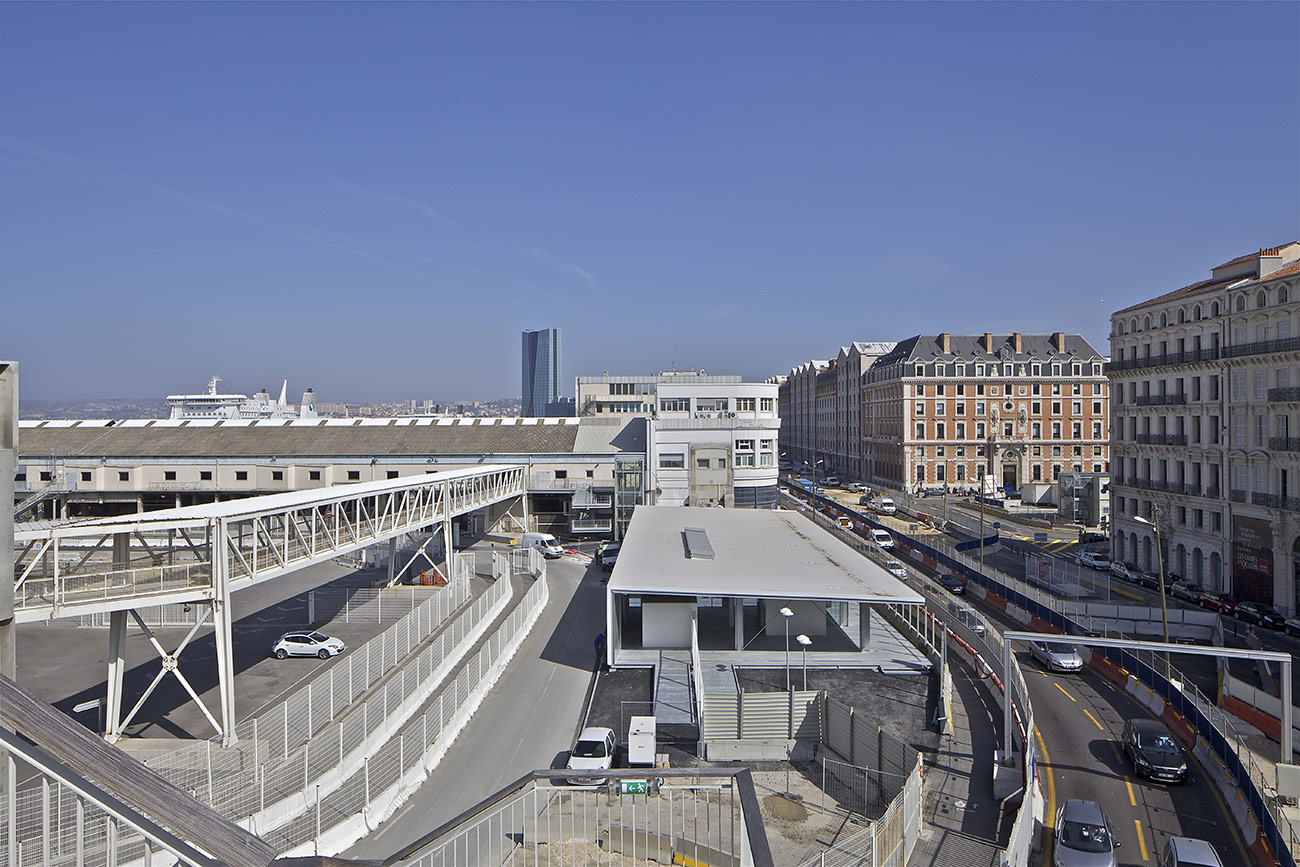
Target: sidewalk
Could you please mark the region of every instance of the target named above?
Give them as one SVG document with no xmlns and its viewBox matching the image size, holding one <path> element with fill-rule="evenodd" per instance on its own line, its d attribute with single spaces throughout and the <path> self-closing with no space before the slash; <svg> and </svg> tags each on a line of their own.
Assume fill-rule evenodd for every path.
<svg viewBox="0 0 1300 867">
<path fill-rule="evenodd" d="M 1001 708 L 965 662 L 953 661 L 954 691 L 952 709 L 953 734 L 943 741 L 939 750 L 926 756 L 921 837 L 908 863 L 913 867 L 995 867 L 1001 850 L 998 845 L 999 831 L 1002 825 L 1001 804 L 993 797 L 992 782 L 993 755 L 999 744 L 1002 714 Z"/>
</svg>

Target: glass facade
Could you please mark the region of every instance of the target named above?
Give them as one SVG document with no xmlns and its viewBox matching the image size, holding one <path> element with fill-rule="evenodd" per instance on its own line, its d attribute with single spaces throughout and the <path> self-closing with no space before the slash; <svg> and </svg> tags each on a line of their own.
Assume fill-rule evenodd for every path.
<svg viewBox="0 0 1300 867">
<path fill-rule="evenodd" d="M 546 415 L 548 405 L 557 403 L 560 395 L 562 375 L 560 329 L 545 329 L 534 331 L 525 331 L 522 335 L 522 362 L 521 415 L 525 417 L 538 417 Z"/>
</svg>

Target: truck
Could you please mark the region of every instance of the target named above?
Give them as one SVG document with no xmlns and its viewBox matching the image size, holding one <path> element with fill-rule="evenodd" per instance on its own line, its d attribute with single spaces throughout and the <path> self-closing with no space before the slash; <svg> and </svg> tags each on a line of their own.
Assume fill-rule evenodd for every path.
<svg viewBox="0 0 1300 867">
<path fill-rule="evenodd" d="M 656 740 L 656 718 L 652 716 L 632 716 L 630 721 L 627 744 L 627 762 L 630 767 L 639 766 L 653 766 L 655 762 Z"/>
</svg>

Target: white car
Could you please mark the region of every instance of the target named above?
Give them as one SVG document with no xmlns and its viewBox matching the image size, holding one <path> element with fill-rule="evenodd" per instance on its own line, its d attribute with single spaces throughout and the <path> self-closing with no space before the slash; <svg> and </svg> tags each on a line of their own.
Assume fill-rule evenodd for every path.
<svg viewBox="0 0 1300 867">
<path fill-rule="evenodd" d="M 890 560 L 885 563 L 886 569 L 900 579 L 907 580 L 910 576 L 905 566 L 900 561 L 894 560 Z"/>
<path fill-rule="evenodd" d="M 1088 567 L 1097 570 L 1109 570 L 1111 565 L 1110 557 L 1104 553 L 1089 551 L 1082 551 L 1077 556 L 1076 560 L 1079 565 Z"/>
<path fill-rule="evenodd" d="M 894 540 L 888 532 L 882 529 L 870 529 L 870 539 L 883 549 L 890 549 L 894 547 Z"/>
<path fill-rule="evenodd" d="M 330 637 L 316 631 L 287 632 L 275 642 L 272 648 L 272 655 L 278 659 L 284 659 L 290 656 L 315 656 L 325 660 L 346 651 L 345 643 L 338 639 Z"/>
<path fill-rule="evenodd" d="M 617 751 L 617 741 L 613 730 L 606 727 L 586 727 L 581 732 L 571 751 L 566 768 L 570 770 L 611 770 Z M 569 782 L 580 784 L 599 783 L 604 777 L 591 777 L 576 776 L 568 778 Z"/>
</svg>

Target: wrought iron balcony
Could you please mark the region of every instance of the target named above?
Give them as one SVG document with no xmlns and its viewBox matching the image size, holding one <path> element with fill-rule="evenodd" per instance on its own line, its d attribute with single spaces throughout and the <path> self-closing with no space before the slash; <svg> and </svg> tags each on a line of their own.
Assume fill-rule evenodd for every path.
<svg viewBox="0 0 1300 867">
<path fill-rule="evenodd" d="M 1232 502 L 1247 503 L 1247 492 L 1243 490 L 1232 489 L 1230 492 L 1230 499 Z"/>
<path fill-rule="evenodd" d="M 1139 406 L 1161 406 L 1184 405 L 1188 402 L 1186 393 L 1174 393 L 1176 394 L 1152 395 L 1137 396 L 1134 401 L 1134 405 Z"/>
<path fill-rule="evenodd" d="M 1106 373 L 1111 373 L 1195 363 L 1218 360 L 1221 352 L 1217 349 L 1210 348 L 1197 351 L 1190 351 L 1179 353 L 1169 353 L 1162 355 L 1112 361 L 1106 364 Z"/>
<path fill-rule="evenodd" d="M 1291 452 L 1300 452 L 1300 438 L 1290 437 L 1271 437 L 1268 441 L 1270 451 Z"/>
<path fill-rule="evenodd" d="M 1292 512 L 1300 512 L 1300 498 L 1255 492 L 1251 494 L 1251 502 L 1255 505 Z"/>
<path fill-rule="evenodd" d="M 1300 351 L 1300 337 L 1285 338 L 1237 345 L 1225 347 L 1223 351 L 1224 357 L 1228 358 L 1275 353 Z"/>
<path fill-rule="evenodd" d="M 1267 400 L 1274 403 L 1287 402 L 1300 402 L 1300 387 L 1286 387 L 1282 388 L 1270 388 L 1267 392 Z"/>
<path fill-rule="evenodd" d="M 1187 436 L 1179 434 L 1148 434 L 1138 434 L 1135 441 L 1139 444 L 1179 446 L 1187 446 Z"/>
</svg>

